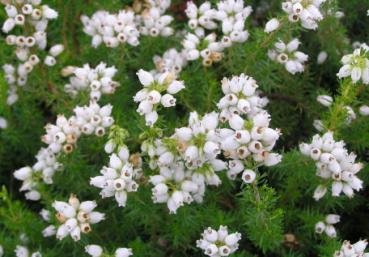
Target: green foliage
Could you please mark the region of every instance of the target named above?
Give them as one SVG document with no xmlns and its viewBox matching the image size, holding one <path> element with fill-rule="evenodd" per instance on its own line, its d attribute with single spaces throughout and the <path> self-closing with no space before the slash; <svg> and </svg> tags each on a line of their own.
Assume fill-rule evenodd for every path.
<svg viewBox="0 0 369 257">
<path fill-rule="evenodd" d="M 284 213 L 282 209 L 276 207 L 277 198 L 275 190 L 264 185 L 258 188 L 255 183 L 254 187 L 248 186 L 240 195 L 241 207 L 243 211 L 242 220 L 246 228 L 247 236 L 249 239 L 265 253 L 276 249 L 282 243 L 283 237 L 283 219 Z"/>
</svg>

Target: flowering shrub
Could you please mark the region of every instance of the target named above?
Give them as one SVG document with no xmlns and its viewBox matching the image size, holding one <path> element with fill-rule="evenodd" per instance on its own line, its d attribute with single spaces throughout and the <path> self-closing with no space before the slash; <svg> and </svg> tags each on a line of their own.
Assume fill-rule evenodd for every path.
<svg viewBox="0 0 369 257">
<path fill-rule="evenodd" d="M 37 257 L 45 256 L 142 257 L 227 256 L 241 257 L 260 256 L 367 256 L 368 212 L 369 88 L 369 36 L 367 28 L 369 9 L 368 1 L 300 0 L 271 1 L 259 0 L 174 1 L 169 0 L 99 1 L 1 0 L 2 39 L 0 53 L 3 70 L 0 80 L 0 256 Z"/>
</svg>

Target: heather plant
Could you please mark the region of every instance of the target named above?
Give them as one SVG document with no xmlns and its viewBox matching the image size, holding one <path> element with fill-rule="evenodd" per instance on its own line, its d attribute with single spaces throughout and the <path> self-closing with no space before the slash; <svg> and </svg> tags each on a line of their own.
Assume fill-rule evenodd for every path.
<svg viewBox="0 0 369 257">
<path fill-rule="evenodd" d="M 351 257 L 368 256 L 369 221 L 368 217 L 369 83 L 369 2 L 361 0 L 344 1 L 332 0 L 222 0 L 200 1 L 156 0 L 93 1 L 89 0 L 1 0 L 0 18 L 1 22 L 0 58 L 3 69 L 0 78 L 0 256 L 34 257 L 43 256 L 143 257 L 226 256 L 242 257 L 261 256 L 316 256 Z"/>
</svg>

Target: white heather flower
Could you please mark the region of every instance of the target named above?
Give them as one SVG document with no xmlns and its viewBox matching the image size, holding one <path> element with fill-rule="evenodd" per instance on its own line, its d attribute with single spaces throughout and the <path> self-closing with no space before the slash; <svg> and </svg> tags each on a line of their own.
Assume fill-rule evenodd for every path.
<svg viewBox="0 0 369 257">
<path fill-rule="evenodd" d="M 185 56 L 184 51 L 178 52 L 175 48 L 171 48 L 164 53 L 162 57 L 156 55 L 153 57 L 153 61 L 155 65 L 156 69 L 159 73 L 164 73 L 168 72 L 175 75 L 177 77 L 182 70 L 187 64 L 187 60 Z"/>
<path fill-rule="evenodd" d="M 42 137 L 42 141 L 48 145 L 48 149 L 50 149 L 53 153 L 57 154 L 61 152 L 62 150 L 67 153 L 71 152 L 73 149 L 73 145 L 75 144 L 81 133 L 80 129 L 76 123 L 76 118 L 73 116 L 68 119 L 63 115 L 58 115 L 55 124 L 48 124 L 45 126 L 46 134 Z"/>
<path fill-rule="evenodd" d="M 8 124 L 6 119 L 2 117 L 0 117 L 0 129 L 4 129 L 7 128 Z"/>
<path fill-rule="evenodd" d="M 15 178 L 22 181 L 22 185 L 19 191 L 26 191 L 25 195 L 26 199 L 33 201 L 37 201 L 39 200 L 41 196 L 39 192 L 37 190 L 37 186 L 38 182 L 37 175 L 38 172 L 33 170 L 31 167 L 26 166 L 20 169 L 16 170 L 13 174 Z"/>
<path fill-rule="evenodd" d="M 170 213 L 176 213 L 177 209 L 186 203 L 188 204 L 195 200 L 197 202 L 202 202 L 206 185 L 213 185 L 217 186 L 222 182 L 216 173 L 227 168 L 227 166 L 225 162 L 217 158 L 220 153 L 220 144 L 216 131 L 218 124 L 218 114 L 214 112 L 206 114 L 201 118 L 196 112 L 190 114 L 188 127 L 177 128 L 174 135 L 170 137 L 156 140 L 153 145 L 147 144 L 143 148 L 153 160 L 154 164 L 152 168 L 159 167 L 160 175 L 152 176 L 149 181 L 155 186 L 152 190 L 153 192 L 153 202 L 162 203 L 166 202 Z M 152 153 L 148 150 L 152 148 Z"/>
<path fill-rule="evenodd" d="M 356 83 L 360 80 L 365 84 L 369 84 L 369 48 L 366 44 L 362 44 L 360 47 L 354 50 L 353 54 L 349 54 L 342 57 L 341 61 L 343 65 L 340 69 L 337 75 L 340 78 L 351 77 L 352 83 Z"/>
<path fill-rule="evenodd" d="M 237 232 L 235 233 L 229 234 L 227 226 L 220 226 L 217 231 L 209 227 L 202 233 L 202 239 L 196 241 L 196 246 L 203 250 L 205 255 L 214 257 L 219 256 L 228 256 L 238 250 L 239 245 L 238 242 L 241 238 L 241 234 Z"/>
<path fill-rule="evenodd" d="M 0 245 L 0 257 L 2 257 L 4 254 L 4 250 L 2 245 Z"/>
<path fill-rule="evenodd" d="M 326 132 L 323 136 L 315 135 L 312 140 L 311 144 L 300 144 L 300 151 L 305 155 L 310 157 L 316 162 L 317 172 L 317 176 L 321 178 L 325 185 L 331 184 L 332 196 L 336 197 L 343 193 L 350 198 L 354 196 L 354 191 L 358 191 L 362 189 L 364 183 L 355 175 L 361 170 L 363 166 L 361 163 L 355 163 L 356 155 L 353 153 L 349 153 L 345 148 L 345 143 L 342 141 L 337 142 L 334 140 L 332 132 Z M 319 184 L 314 193 L 315 200 L 318 200 L 324 196 L 327 191 L 327 187 Z"/>
<path fill-rule="evenodd" d="M 114 123 L 114 119 L 111 117 L 112 107 L 110 104 L 100 107 L 95 101 L 91 101 L 89 106 L 85 106 L 81 107 L 77 106 L 74 110 L 76 117 L 75 115 L 76 124 L 82 133 L 88 135 L 94 134 L 99 137 L 104 136 L 106 132 L 105 129 L 110 128 Z"/>
<path fill-rule="evenodd" d="M 220 120 L 223 122 L 230 120 L 232 115 L 247 115 L 248 117 L 252 117 L 262 110 L 267 104 L 268 100 L 259 96 L 259 92 L 257 90 L 258 86 L 255 80 L 251 77 L 242 74 L 238 76 L 233 76 L 231 79 L 225 78 L 222 81 L 222 90 L 224 94 L 224 97 L 220 99 L 217 105 L 220 110 Z"/>
<path fill-rule="evenodd" d="M 365 249 L 368 243 L 366 239 L 364 240 L 360 240 L 354 244 L 352 244 L 348 241 L 347 240 L 343 242 L 343 243 L 340 250 L 336 251 L 333 256 L 334 257 L 343 257 L 362 256 L 367 257 L 369 254 L 369 253 L 365 253 Z"/>
<path fill-rule="evenodd" d="M 320 132 L 324 131 L 325 129 L 324 125 L 322 121 L 323 120 L 319 120 L 317 119 L 313 121 L 313 125 L 316 130 Z"/>
<path fill-rule="evenodd" d="M 125 207 L 128 193 L 132 192 L 136 192 L 138 189 L 138 183 L 135 181 L 141 173 L 140 161 L 138 166 L 134 166 L 129 160 L 129 153 L 128 148 L 125 147 L 124 151 L 128 154 L 120 154 L 118 155 L 114 153 L 110 156 L 109 166 L 104 166 L 100 172 L 102 175 L 91 178 L 90 184 L 94 186 L 102 189 L 100 195 L 104 198 L 110 197 L 114 197 L 117 202 L 119 207 Z M 124 150 L 121 148 L 120 153 Z"/>
<path fill-rule="evenodd" d="M 171 22 L 172 22 L 174 18 L 172 16 L 168 15 L 163 15 L 163 14 L 159 8 L 155 7 L 151 7 L 150 9 L 146 9 L 142 12 L 140 16 L 137 16 L 137 20 L 140 21 L 140 33 L 144 35 L 148 35 L 154 37 L 160 36 L 167 37 L 173 34 L 174 32 L 173 28 L 169 26 Z"/>
<path fill-rule="evenodd" d="M 321 51 L 318 55 L 317 60 L 317 64 L 321 65 L 322 64 L 327 60 L 328 56 L 327 52 L 325 51 Z"/>
<path fill-rule="evenodd" d="M 169 210 L 170 214 L 176 214 L 178 208 L 184 205 L 185 203 L 190 204 L 193 200 L 194 195 L 198 193 L 200 187 L 195 182 L 191 181 L 192 179 L 189 172 L 185 172 L 185 168 L 183 164 L 179 163 L 171 164 L 166 167 L 164 166 L 160 167 L 160 175 L 151 176 L 150 181 L 153 185 L 152 192 L 153 196 L 152 197 L 154 203 L 166 203 Z"/>
<path fill-rule="evenodd" d="M 72 70 L 65 75 L 74 75 L 69 79 L 69 83 L 65 85 L 64 90 L 72 96 L 76 96 L 79 91 L 88 91 L 90 95 L 90 100 L 96 101 L 100 100 L 101 96 L 104 94 L 112 94 L 115 92 L 116 88 L 120 86 L 119 82 L 112 80 L 118 70 L 113 66 L 108 68 L 105 63 L 101 63 L 94 68 L 92 68 L 86 63 L 82 68 L 74 67 L 66 67 Z"/>
<path fill-rule="evenodd" d="M 280 40 L 274 45 L 274 49 L 268 51 L 268 55 L 270 59 L 284 65 L 287 71 L 292 74 L 300 73 L 304 71 L 304 64 L 308 59 L 308 55 L 307 55 L 300 51 L 297 51 L 299 44 L 300 46 L 300 41 L 296 38 L 287 43 L 287 44 Z"/>
<path fill-rule="evenodd" d="M 361 105 L 363 106 L 360 106 L 359 111 L 360 114 L 364 116 L 369 116 L 369 106 L 365 105 Z"/>
<path fill-rule="evenodd" d="M 16 257 L 42 257 L 41 253 L 39 252 L 35 252 L 31 253 L 27 247 L 19 245 L 17 245 L 14 251 Z"/>
<path fill-rule="evenodd" d="M 117 250 L 115 252 L 115 257 L 128 257 L 133 255 L 132 249 L 128 248 L 117 248 Z"/>
<path fill-rule="evenodd" d="M 133 99 L 135 102 L 139 102 L 139 105 L 137 109 L 138 114 L 145 116 L 146 125 L 152 127 L 156 122 L 158 118 L 158 113 L 155 111 L 160 104 L 166 108 L 171 107 L 176 105 L 176 99 L 172 96 L 182 90 L 185 86 L 183 81 L 176 80 L 173 73 L 168 72 L 160 73 L 155 76 L 148 72 L 141 69 L 136 73 L 139 79 L 144 88 L 137 92 Z"/>
<path fill-rule="evenodd" d="M 100 247 L 102 246 L 96 245 L 86 245 L 85 248 L 86 254 L 87 252 L 90 256 L 95 257 L 100 257 L 102 255 L 103 251 L 104 250 Z"/>
<path fill-rule="evenodd" d="M 211 8 L 211 3 L 207 1 L 207 2 L 202 3 L 198 8 L 192 1 L 188 1 L 190 2 L 187 2 L 187 7 L 185 11 L 186 14 L 189 20 L 188 23 L 189 27 L 193 30 L 194 30 L 200 26 L 204 28 L 205 29 L 212 30 L 217 28 L 217 25 L 215 20 L 216 18 L 217 12 L 215 9 Z"/>
<path fill-rule="evenodd" d="M 16 256 L 19 257 L 27 257 L 29 256 L 29 252 L 28 248 L 27 248 L 23 246 L 17 245 L 15 250 L 14 251 Z"/>
<path fill-rule="evenodd" d="M 232 119 L 228 122 L 232 129 L 222 137 L 221 135 L 221 149 L 226 152 L 226 157 L 234 160 L 229 162 L 229 169 L 226 173 L 230 179 L 235 179 L 237 175 L 244 170 L 244 166 L 242 162 L 250 158 L 259 163 L 268 166 L 272 166 L 278 164 L 281 160 L 281 155 L 270 152 L 274 147 L 280 135 L 280 133 L 278 129 L 269 128 L 270 116 L 266 111 L 261 111 L 251 118 L 245 121 L 246 126 L 236 127 L 232 124 Z M 242 119 L 239 115 L 239 119 L 242 120 Z"/>
<path fill-rule="evenodd" d="M 331 96 L 325 95 L 321 95 L 317 96 L 317 101 L 321 104 L 326 107 L 328 107 L 332 105 L 333 99 Z"/>
<path fill-rule="evenodd" d="M 93 17 L 90 18 L 84 15 L 81 16 L 81 20 L 84 26 L 83 31 L 88 35 L 92 37 L 92 46 L 97 47 L 103 43 L 108 47 L 115 48 L 113 47 L 118 47 L 119 44 L 123 44 L 127 43 L 133 46 L 137 46 L 139 43 L 139 38 L 140 34 L 138 30 L 136 21 L 136 17 L 133 11 L 129 10 L 121 10 L 116 14 L 112 14 L 106 11 L 98 11 L 91 16 Z"/>
<path fill-rule="evenodd" d="M 256 176 L 256 173 L 252 170 L 247 169 L 243 171 L 242 175 L 242 179 L 246 184 L 250 184 L 251 183 L 255 180 Z"/>
<path fill-rule="evenodd" d="M 249 15 L 251 14 L 252 10 L 251 6 L 244 6 L 244 1 L 240 0 L 223 0 L 218 3 L 217 6 L 218 7 L 217 18 L 221 22 L 223 35 L 222 40 L 222 44 L 225 48 L 231 46 L 232 42 L 242 43 L 246 41 L 249 35 L 248 31 L 244 29 L 245 22 Z"/>
<path fill-rule="evenodd" d="M 67 236 L 70 235 L 74 241 L 79 241 L 81 237 L 81 233 L 87 234 L 92 231 L 91 224 L 99 223 L 99 222 L 105 219 L 105 215 L 99 212 L 93 211 L 97 206 L 96 202 L 92 201 L 87 201 L 81 202 L 72 194 L 68 202 L 54 201 L 53 206 L 57 213 L 56 217 L 60 225 L 57 227 L 56 236 L 57 239 L 61 240 Z"/>
<path fill-rule="evenodd" d="M 203 66 L 211 66 L 215 62 L 219 62 L 222 58 L 222 53 L 224 49 L 223 43 L 215 40 L 217 36 L 214 32 L 206 35 L 199 33 L 192 34 L 194 33 L 187 33 L 182 43 L 183 49 L 184 47 L 184 52 L 185 56 L 188 61 L 193 61 L 201 58 Z"/>
<path fill-rule="evenodd" d="M 282 3 L 282 7 L 283 11 L 287 14 L 290 22 L 296 22 L 300 21 L 302 26 L 307 29 L 316 30 L 318 26 L 318 22 L 324 18 L 322 13 L 320 9 L 321 5 L 325 0 L 316 1 L 300 0 L 297 1 L 293 0 L 288 0 Z"/>
<path fill-rule="evenodd" d="M 346 118 L 345 120 L 346 124 L 350 124 L 351 122 L 357 118 L 356 114 L 353 109 L 349 106 L 345 106 L 344 108 L 346 111 Z"/>
<path fill-rule="evenodd" d="M 280 25 L 280 23 L 278 19 L 274 18 L 273 18 L 267 22 L 265 26 L 264 32 L 269 33 L 274 31 L 278 29 Z"/>
<path fill-rule="evenodd" d="M 333 225 L 338 223 L 340 220 L 340 216 L 335 214 L 331 214 L 327 215 L 324 221 L 320 221 L 316 223 L 315 228 L 316 233 L 321 234 L 324 232 L 328 237 L 333 238 L 337 236 L 336 230 Z"/>
<path fill-rule="evenodd" d="M 18 99 L 18 95 L 16 94 L 17 88 L 26 85 L 27 81 L 27 76 L 40 61 L 39 57 L 41 52 L 46 50 L 47 44 L 47 31 L 48 21 L 57 17 L 58 13 L 46 5 L 41 5 L 41 1 L 37 2 L 27 1 L 13 2 L 11 1 L 5 5 L 5 12 L 8 17 L 4 22 L 2 28 L 3 32 L 7 34 L 17 27 L 20 27 L 16 31 L 17 34 L 8 35 L 5 40 L 8 45 L 15 47 L 15 55 L 19 62 L 13 68 L 13 70 L 6 69 L 4 68 L 6 80 L 9 85 L 8 97 L 7 102 L 10 105 L 14 104 Z M 50 47 L 54 56 L 46 56 L 43 61 L 46 65 L 51 66 L 55 65 L 56 61 L 55 57 L 63 51 L 63 45 L 57 45 L 57 47 Z M 7 64 L 4 66 L 12 66 Z"/>
<path fill-rule="evenodd" d="M 49 225 L 49 226 L 45 228 L 42 232 L 43 237 L 48 237 L 52 236 L 56 234 L 56 227 L 53 225 Z"/>
</svg>

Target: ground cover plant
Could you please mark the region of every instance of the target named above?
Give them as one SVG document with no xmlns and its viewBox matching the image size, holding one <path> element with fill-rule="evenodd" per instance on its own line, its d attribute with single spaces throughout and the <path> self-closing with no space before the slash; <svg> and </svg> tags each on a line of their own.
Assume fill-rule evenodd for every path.
<svg viewBox="0 0 369 257">
<path fill-rule="evenodd" d="M 322 256 L 351 257 L 368 256 L 367 241 L 369 237 L 368 201 L 369 99 L 369 0 L 289 0 L 281 1 L 245 0 L 180 1 L 176 0 L 112 0 L 102 1 L 80 0 L 1 0 L 0 83 L 0 256 L 92 256 L 96 257 L 161 256 L 229 256 L 240 257 L 263 256 Z"/>
</svg>

